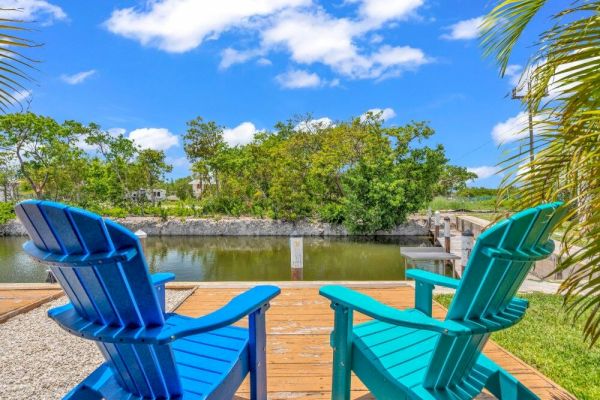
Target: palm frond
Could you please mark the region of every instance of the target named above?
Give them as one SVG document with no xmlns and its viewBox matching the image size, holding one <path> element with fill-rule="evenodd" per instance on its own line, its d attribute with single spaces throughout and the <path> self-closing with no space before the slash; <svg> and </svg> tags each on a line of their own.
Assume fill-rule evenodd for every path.
<svg viewBox="0 0 600 400">
<path fill-rule="evenodd" d="M 20 93 L 27 91 L 26 85 L 31 85 L 34 81 L 31 75 L 31 71 L 35 70 L 34 64 L 38 62 L 25 55 L 26 50 L 40 46 L 33 41 L 23 36 L 30 31 L 25 21 L 7 17 L 7 13 L 13 13 L 20 10 L 0 8 L 0 112 L 6 112 L 13 107 L 17 106 L 23 109 Z"/>
<path fill-rule="evenodd" d="M 482 41 L 484 48 L 484 53 L 488 56 L 495 56 L 499 62 L 501 67 L 501 74 L 503 75 L 510 58 L 511 51 L 519 39 L 523 31 L 531 20 L 544 5 L 547 0 L 505 0 L 493 9 L 486 17 L 481 25 L 482 35 Z"/>
<path fill-rule="evenodd" d="M 504 170 L 510 172 L 503 181 L 500 202 L 517 193 L 519 206 L 525 208 L 547 201 L 562 200 L 569 210 L 562 223 L 560 262 L 556 272 L 563 271 L 568 276 L 559 289 L 565 296 L 566 307 L 574 319 L 585 318 L 584 336 L 593 346 L 600 338 L 600 25 L 600 0 L 580 0 L 553 16 L 550 27 L 539 35 L 539 40 L 523 77 L 526 81 L 524 107 L 534 113 L 535 147 L 535 159 L 530 162 L 528 152 L 513 150 L 504 160 Z M 502 73 L 508 63 L 513 49 L 526 26 L 545 3 L 541 0 L 504 0 L 488 16 L 482 41 L 486 54 L 495 57 Z"/>
</svg>

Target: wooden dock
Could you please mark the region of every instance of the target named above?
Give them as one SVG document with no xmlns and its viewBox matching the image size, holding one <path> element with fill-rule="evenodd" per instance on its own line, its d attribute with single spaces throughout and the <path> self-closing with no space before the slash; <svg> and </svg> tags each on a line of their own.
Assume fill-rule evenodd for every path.
<svg viewBox="0 0 600 400">
<path fill-rule="evenodd" d="M 10 289 L 0 289 L 0 323 L 1 323 L 18 314 L 31 310 L 46 302 L 60 297 L 63 293 L 59 288 L 37 289 Z"/>
<path fill-rule="evenodd" d="M 318 295 L 318 284 L 310 284 L 306 282 L 300 287 L 289 285 L 283 285 L 282 292 L 272 303 L 271 309 L 267 312 L 268 354 L 268 383 L 269 399 L 330 399 L 332 351 L 329 345 L 329 337 L 333 324 L 333 312 L 329 306 L 329 301 Z M 493 342 L 489 342 L 485 348 L 485 353 L 527 386 L 543 400 L 572 400 L 576 398 L 539 372 Z M 207 285 L 199 288 L 176 310 L 182 314 L 197 317 L 208 313 L 222 306 L 234 296 L 245 290 L 243 285 L 223 287 L 215 285 Z M 398 283 L 396 286 L 371 284 L 364 288 L 358 283 L 356 289 L 394 307 L 401 308 L 413 307 L 414 297 L 414 289 L 407 284 Z M 373 398 L 362 383 L 354 377 L 352 383 L 352 399 L 368 400 Z M 249 387 L 246 381 L 237 394 L 239 399 L 249 399 Z M 441 305 L 434 304 L 434 317 L 443 318 L 446 311 Z M 357 313 L 354 318 L 357 323 L 368 319 Z M 494 398 L 483 394 L 481 398 Z M 239 324 L 245 326 L 245 321 Z"/>
</svg>

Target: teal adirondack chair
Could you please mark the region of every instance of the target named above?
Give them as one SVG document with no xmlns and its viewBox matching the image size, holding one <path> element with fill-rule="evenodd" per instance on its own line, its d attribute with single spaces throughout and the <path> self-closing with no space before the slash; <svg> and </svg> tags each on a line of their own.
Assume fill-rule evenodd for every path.
<svg viewBox="0 0 600 400">
<path fill-rule="evenodd" d="M 534 262 L 549 257 L 555 245 L 548 237 L 565 212 L 560 203 L 553 203 L 526 210 L 498 223 L 480 235 L 474 247 L 461 281 L 420 270 L 409 270 L 406 275 L 416 281 L 415 309 L 401 311 L 383 304 L 367 296 L 340 286 L 323 286 L 319 293 L 331 300 L 335 315 L 335 325 L 330 339 L 334 353 L 332 399 L 349 399 L 351 371 L 359 377 L 377 399 L 442 399 L 447 400 L 472 399 L 486 388 L 499 399 L 520 400 L 539 399 L 531 391 L 481 352 L 491 333 L 515 325 L 524 315 L 528 304 L 526 300 L 514 297 Z M 432 293 L 435 285 L 457 289 L 445 319 L 441 321 L 432 318 Z M 354 311 L 370 316 L 374 320 L 353 326 L 352 319 Z"/>
<path fill-rule="evenodd" d="M 273 286 L 258 286 L 239 295 L 222 308 L 197 319 L 165 312 L 165 282 L 174 279 L 174 274 L 161 273 L 150 276 L 140 242 L 133 233 L 115 223 L 83 210 L 48 201 L 26 201 L 17 205 L 15 210 L 32 239 L 24 245 L 24 250 L 31 256 L 49 265 L 70 300 L 69 304 L 49 310 L 48 315 L 71 334 L 96 342 L 106 361 L 63 398 L 73 400 L 199 399 L 214 400 L 231 399 L 246 376 L 250 374 L 250 392 L 252 400 L 266 400 L 266 339 L 265 316 L 270 300 L 279 294 L 280 289 Z M 237 321 L 248 316 L 248 329 L 231 325 Z"/>
</svg>

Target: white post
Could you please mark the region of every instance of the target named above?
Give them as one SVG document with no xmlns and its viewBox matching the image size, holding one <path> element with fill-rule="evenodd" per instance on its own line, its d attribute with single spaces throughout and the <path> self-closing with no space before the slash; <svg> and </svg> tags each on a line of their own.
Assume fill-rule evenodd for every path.
<svg viewBox="0 0 600 400">
<path fill-rule="evenodd" d="M 292 280 L 302 280 L 303 272 L 303 237 L 294 235 L 290 237 L 291 270 L 292 268 Z"/>
<path fill-rule="evenodd" d="M 435 236 L 436 240 L 439 236 L 440 225 L 441 221 L 440 222 L 441 216 L 439 211 L 435 211 L 434 216 L 435 234 Z"/>
<path fill-rule="evenodd" d="M 450 254 L 451 248 L 451 226 L 450 217 L 446 216 L 444 219 L 444 229 L 445 247 L 445 251 Z"/>
<path fill-rule="evenodd" d="M 428 208 L 427 215 L 427 228 L 428 230 L 432 228 L 431 227 L 432 211 L 431 208 Z"/>
<path fill-rule="evenodd" d="M 466 229 L 462 234 L 461 242 L 461 277 L 464 272 L 468 262 L 474 242 L 474 235 L 470 229 Z"/>
</svg>

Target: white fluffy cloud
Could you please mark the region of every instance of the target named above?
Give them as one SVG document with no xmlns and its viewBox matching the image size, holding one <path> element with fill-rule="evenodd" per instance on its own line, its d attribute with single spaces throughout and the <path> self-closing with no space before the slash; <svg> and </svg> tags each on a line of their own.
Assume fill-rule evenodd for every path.
<svg viewBox="0 0 600 400">
<path fill-rule="evenodd" d="M 523 72 L 523 67 L 520 65 L 516 64 L 512 64 L 507 66 L 505 71 L 505 75 L 509 80 L 510 84 L 516 88 L 519 84 L 522 72 Z"/>
<path fill-rule="evenodd" d="M 297 131 L 308 132 L 312 132 L 317 130 L 335 126 L 335 125 L 331 119 L 327 117 L 324 117 L 316 119 L 312 119 L 298 123 L 294 128 Z"/>
<path fill-rule="evenodd" d="M 360 116 L 361 121 L 365 121 L 369 113 L 373 114 L 374 115 L 378 115 L 380 120 L 385 121 L 389 120 L 395 117 L 396 113 L 393 109 L 388 107 L 383 109 L 379 108 L 375 108 L 367 110 L 368 111 L 363 114 Z"/>
<path fill-rule="evenodd" d="M 142 128 L 131 131 L 127 137 L 143 149 L 162 150 L 166 150 L 172 147 L 177 147 L 179 143 L 178 137 L 165 128 Z"/>
<path fill-rule="evenodd" d="M 117 137 L 121 135 L 125 135 L 126 131 L 126 129 L 117 127 L 113 128 L 111 128 L 106 131 L 112 136 L 115 137 Z"/>
<path fill-rule="evenodd" d="M 22 102 L 30 99 L 32 95 L 32 91 L 30 90 L 22 90 L 20 91 L 16 91 L 12 93 L 12 95 L 18 102 Z"/>
<path fill-rule="evenodd" d="M 189 161 L 186 157 L 167 157 L 166 160 L 167 163 L 175 167 L 183 168 L 187 168 L 191 167 L 191 165 Z"/>
<path fill-rule="evenodd" d="M 215 2 L 192 0 L 156 0 L 147 3 L 146 7 L 142 9 L 137 9 L 133 7 L 115 10 L 105 24 L 111 32 L 169 52 L 179 53 L 189 51 L 201 45 L 204 40 L 213 38 L 230 29 L 248 26 L 254 18 L 267 16 L 286 8 L 302 6 L 310 4 L 310 0 L 223 0 Z"/>
<path fill-rule="evenodd" d="M 500 171 L 500 168 L 496 166 L 480 166 L 478 167 L 471 167 L 467 168 L 468 171 L 473 173 L 477 175 L 478 179 L 485 179 L 490 177 L 496 174 Z"/>
<path fill-rule="evenodd" d="M 87 144 L 83 137 L 80 136 L 76 144 L 78 147 L 87 152 L 90 152 L 98 150 L 98 146 L 94 145 Z M 126 131 L 124 128 L 114 127 L 116 128 L 111 128 L 106 131 L 107 133 L 113 137 L 117 137 L 126 133 Z"/>
<path fill-rule="evenodd" d="M 408 46 L 392 46 L 382 43 L 383 37 L 377 35 L 377 31 L 391 22 L 404 20 L 415 14 L 418 8 L 424 4 L 424 0 L 348 0 L 341 6 L 351 11 L 344 10 L 344 17 L 333 16 L 318 3 L 311 0 L 224 0 L 217 3 L 193 0 L 152 0 L 145 7 L 116 9 L 104 24 L 111 32 L 169 52 L 186 52 L 200 46 L 204 41 L 217 38 L 221 33 L 235 30 L 235 34 L 249 34 L 258 38 L 258 42 L 245 50 L 226 48 L 221 53 L 220 70 L 257 58 L 262 60 L 269 52 L 282 51 L 287 52 L 294 63 L 308 66 L 318 63 L 329 67 L 336 73 L 352 79 L 379 79 L 398 75 L 407 70 L 414 69 L 431 61 L 422 50 Z M 371 41 L 369 49 L 357 44 L 367 42 L 370 37 L 379 37 L 378 41 Z"/>
<path fill-rule="evenodd" d="M 331 68 L 334 72 L 354 79 L 377 78 L 397 75 L 406 70 L 414 69 L 431 61 L 422 50 L 406 46 L 395 46 L 383 45 L 371 53 L 367 53 L 356 45 L 356 39 L 364 35 L 370 30 L 361 23 L 345 18 L 335 18 L 321 10 L 310 12 L 293 10 L 281 13 L 273 24 L 262 32 L 262 46 L 268 49 L 281 48 L 287 51 L 293 61 L 299 64 L 311 65 L 316 63 L 323 64 Z"/>
<path fill-rule="evenodd" d="M 499 145 L 505 144 L 519 140 L 527 136 L 528 134 L 528 114 L 525 112 L 519 112 L 517 115 L 497 124 L 493 127 L 491 135 L 495 143 Z"/>
<path fill-rule="evenodd" d="M 220 70 L 226 69 L 235 64 L 243 63 L 251 59 L 263 54 L 263 52 L 259 49 L 247 51 L 241 51 L 231 48 L 227 48 L 221 52 L 221 60 L 219 66 Z M 267 60 L 262 58 L 259 60 Z"/>
<path fill-rule="evenodd" d="M 262 57 L 257 60 L 257 64 L 263 66 L 268 66 L 272 65 L 272 61 L 267 58 L 263 57 Z"/>
<path fill-rule="evenodd" d="M 568 92 L 580 83 L 571 79 L 571 82 L 565 83 L 571 75 L 581 72 L 587 69 L 595 68 L 595 66 L 586 61 L 577 61 L 560 65 L 556 68 L 555 73 L 548 81 L 547 100 L 556 99 L 570 95 Z M 535 65 L 530 65 L 517 76 L 514 78 L 514 84 L 518 89 L 519 93 L 522 94 L 525 92 L 527 82 L 534 79 L 534 73 L 535 69 L 540 67 L 541 64 L 533 64 Z M 507 69 L 507 76 L 508 74 L 508 67 Z"/>
<path fill-rule="evenodd" d="M 253 140 L 254 136 L 258 131 L 253 123 L 249 122 L 244 122 L 233 128 L 224 129 L 223 133 L 223 137 L 226 143 L 227 143 L 231 146 L 245 145 L 249 143 Z"/>
<path fill-rule="evenodd" d="M 351 0 L 351 2 L 360 3 L 360 14 L 365 21 L 369 21 L 372 23 L 379 23 L 391 20 L 403 20 L 415 13 L 418 8 L 424 4 L 424 0 Z"/>
<path fill-rule="evenodd" d="M 484 16 L 478 17 L 461 21 L 447 27 L 448 32 L 440 36 L 444 39 L 449 40 L 468 40 L 475 39 L 479 37 L 481 24 L 483 24 Z"/>
<path fill-rule="evenodd" d="M 96 70 L 92 69 L 93 70 L 84 71 L 77 73 L 69 75 L 65 74 L 61 75 L 61 79 L 65 82 L 70 85 L 75 85 L 83 83 L 83 82 L 96 73 Z"/>
<path fill-rule="evenodd" d="M 0 0 L 0 9 L 3 9 L 3 18 L 11 18 L 30 21 L 35 19 L 45 25 L 50 24 L 56 20 L 63 20 L 67 19 L 67 15 L 62 8 L 47 1 L 43 0 Z"/>
<path fill-rule="evenodd" d="M 293 70 L 277 75 L 275 78 L 281 87 L 289 89 L 308 88 L 321 86 L 323 83 L 320 77 L 316 73 L 312 73 L 302 70 Z"/>
</svg>

